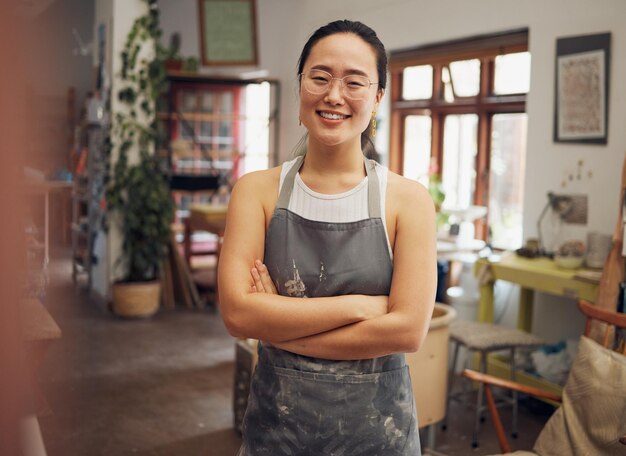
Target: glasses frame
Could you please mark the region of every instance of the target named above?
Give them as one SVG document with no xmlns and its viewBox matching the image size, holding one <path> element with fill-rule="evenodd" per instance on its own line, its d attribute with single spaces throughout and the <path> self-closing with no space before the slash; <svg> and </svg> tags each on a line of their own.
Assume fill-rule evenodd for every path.
<svg viewBox="0 0 626 456">
<path fill-rule="evenodd" d="M 368 81 L 368 85 L 367 89 L 369 90 L 373 84 L 378 86 L 379 82 L 372 82 L 368 77 L 361 75 L 348 75 L 341 78 L 335 78 L 332 74 L 320 69 L 311 69 L 298 74 L 299 79 L 302 85 L 302 79 L 306 73 L 310 73 L 312 71 L 323 73 L 329 76 L 329 81 L 326 87 L 323 91 L 319 92 L 313 92 L 304 86 L 303 86 L 306 91 L 314 95 L 321 95 L 326 93 L 331 90 L 333 80 L 339 81 L 341 91 L 344 96 L 352 100 L 362 100 L 366 98 L 365 96 L 361 98 L 351 98 L 346 91 L 346 86 L 344 83 L 344 79 L 349 78 L 355 76 L 361 77 Z"/>
</svg>

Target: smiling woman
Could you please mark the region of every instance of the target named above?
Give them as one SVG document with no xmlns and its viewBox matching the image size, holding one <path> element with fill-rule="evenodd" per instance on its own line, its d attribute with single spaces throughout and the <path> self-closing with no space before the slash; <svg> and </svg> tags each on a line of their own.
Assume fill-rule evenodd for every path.
<svg viewBox="0 0 626 456">
<path fill-rule="evenodd" d="M 417 351 L 426 334 L 435 299 L 436 269 L 434 206 L 425 187 L 396 175 L 364 156 L 365 144 L 370 144 L 371 120 L 384 93 L 386 81 L 386 57 L 384 47 L 373 30 L 363 24 L 346 20 L 333 22 L 317 30 L 305 45 L 297 67 L 300 80 L 300 120 L 308 131 L 304 154 L 274 169 L 247 174 L 239 180 L 232 193 L 219 268 L 220 305 L 227 329 L 235 336 L 259 339 L 259 359 L 252 381 L 248 406 L 242 427 L 243 442 L 239 455 L 353 454 L 420 455 L 420 449 L 415 407 L 404 352 Z"/>
</svg>

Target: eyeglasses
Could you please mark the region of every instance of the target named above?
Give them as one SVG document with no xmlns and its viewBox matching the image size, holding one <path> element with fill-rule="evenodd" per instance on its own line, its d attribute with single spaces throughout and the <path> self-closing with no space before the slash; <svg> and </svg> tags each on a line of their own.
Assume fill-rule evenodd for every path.
<svg viewBox="0 0 626 456">
<path fill-rule="evenodd" d="M 353 100 L 358 100 L 367 98 L 371 85 L 377 85 L 378 83 L 370 81 L 367 77 L 359 75 L 349 75 L 342 78 L 336 78 L 326 71 L 312 69 L 298 75 L 300 78 L 303 88 L 310 93 L 318 95 L 326 93 L 331 87 L 332 81 L 336 80 L 340 82 L 340 87 L 344 96 Z"/>
</svg>

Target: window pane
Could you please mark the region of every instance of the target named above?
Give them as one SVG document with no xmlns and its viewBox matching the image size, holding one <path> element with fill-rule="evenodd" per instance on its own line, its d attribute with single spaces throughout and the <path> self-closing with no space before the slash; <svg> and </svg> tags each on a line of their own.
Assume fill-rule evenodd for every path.
<svg viewBox="0 0 626 456">
<path fill-rule="evenodd" d="M 455 95 L 459 97 L 466 97 L 478 95 L 480 88 L 480 60 L 476 59 L 468 60 L 451 62 L 449 66 Z"/>
<path fill-rule="evenodd" d="M 231 92 L 224 92 L 221 97 L 221 113 L 224 114 L 230 114 L 233 112 L 234 108 L 234 100 L 233 93 Z"/>
<path fill-rule="evenodd" d="M 497 56 L 495 60 L 495 70 L 494 93 L 498 95 L 524 93 L 528 93 L 530 85 L 530 66 L 531 60 L 529 52 L 522 52 Z"/>
<path fill-rule="evenodd" d="M 452 80 L 450 75 L 450 71 L 447 65 L 442 67 L 441 74 L 441 79 L 443 84 L 444 92 L 444 100 L 450 103 L 454 102 L 454 92 L 452 86 Z"/>
<path fill-rule="evenodd" d="M 194 122 L 187 120 L 178 120 L 178 130 L 181 138 L 185 140 L 190 140 L 194 139 Z"/>
<path fill-rule="evenodd" d="M 489 226 L 491 234 L 491 243 L 495 246 L 510 249 L 515 249 L 521 247 L 523 241 L 522 220 L 526 146 L 527 115 L 523 113 L 517 114 L 502 114 L 494 115 L 492 122 L 490 172 L 489 217 Z"/>
<path fill-rule="evenodd" d="M 209 92 L 204 92 L 201 96 L 201 112 L 206 113 L 212 113 L 213 111 L 213 100 L 214 94 Z"/>
<path fill-rule="evenodd" d="M 432 98 L 433 74 L 433 67 L 430 65 L 422 65 L 420 66 L 408 67 L 403 70 L 403 81 L 402 98 L 407 100 L 428 99 Z"/>
<path fill-rule="evenodd" d="M 270 95 L 271 88 L 269 83 L 265 82 L 260 84 L 251 84 L 246 87 L 245 98 L 246 102 L 245 109 L 245 113 L 248 120 L 245 125 L 244 136 L 244 146 L 245 156 L 242 157 L 241 161 L 236 161 L 237 165 L 233 172 L 236 177 L 247 172 L 264 169 L 268 168 L 269 162 L 270 124 L 268 120 L 271 114 Z"/>
<path fill-rule="evenodd" d="M 180 104 L 182 112 L 196 112 L 196 93 L 193 91 L 181 91 L 181 102 Z"/>
<path fill-rule="evenodd" d="M 219 124 L 219 136 L 222 137 L 229 138 L 232 134 L 232 125 L 231 121 L 221 121 Z"/>
<path fill-rule="evenodd" d="M 408 178 L 417 180 L 428 188 L 428 174 L 431 151 L 431 116 L 416 116 L 407 116 L 405 122 L 404 153 L 403 175 Z"/>
<path fill-rule="evenodd" d="M 200 125 L 200 137 L 203 139 L 208 139 L 212 137 L 213 136 L 212 129 L 212 123 L 210 122 L 201 122 Z"/>
<path fill-rule="evenodd" d="M 465 208 L 471 204 L 475 186 L 476 172 L 477 136 L 478 116 L 474 114 L 466 114 L 462 115 L 446 115 L 444 126 L 443 175 L 443 185 L 446 196 L 444 206 L 454 208 Z"/>
</svg>

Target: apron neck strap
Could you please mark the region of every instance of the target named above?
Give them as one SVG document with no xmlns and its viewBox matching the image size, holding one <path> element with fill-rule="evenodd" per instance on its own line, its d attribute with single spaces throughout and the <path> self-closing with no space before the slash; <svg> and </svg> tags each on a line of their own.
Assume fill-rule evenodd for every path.
<svg viewBox="0 0 626 456">
<path fill-rule="evenodd" d="M 277 203 L 277 208 L 288 208 L 289 202 L 295 181 L 295 177 L 302 165 L 304 160 L 304 155 L 297 157 L 296 161 L 290 169 L 284 178 Z"/>
<path fill-rule="evenodd" d="M 370 218 L 382 218 L 381 209 L 380 188 L 378 176 L 376 169 L 376 161 L 369 159 L 365 159 L 365 166 L 368 179 L 368 209 Z"/>
<path fill-rule="evenodd" d="M 365 167 L 368 179 L 368 210 L 370 218 L 381 218 L 380 189 L 378 176 L 375 170 L 376 163 L 374 160 L 364 159 Z M 298 157 L 284 178 L 277 203 L 277 208 L 288 208 L 289 202 L 293 189 L 295 178 L 303 163 L 304 159 L 304 155 Z"/>
</svg>

